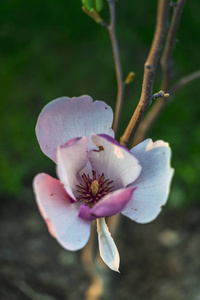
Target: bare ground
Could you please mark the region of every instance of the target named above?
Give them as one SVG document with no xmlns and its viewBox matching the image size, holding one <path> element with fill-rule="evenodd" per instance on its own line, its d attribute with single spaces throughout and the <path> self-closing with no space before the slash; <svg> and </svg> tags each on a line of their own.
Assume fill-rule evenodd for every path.
<svg viewBox="0 0 200 300">
<path fill-rule="evenodd" d="M 101 299 L 126 300 L 130 299 L 137 300 L 200 300 L 200 208 L 197 207 L 182 211 L 164 211 L 154 222 L 144 225 L 137 224 L 123 217 L 115 241 L 121 255 L 120 274 L 108 271 L 111 277 L 110 288 L 110 293 Z M 34 203 L 18 203 L 9 202 L 0 204 L 0 300 L 82 300 L 90 282 L 80 262 L 80 252 L 66 252 L 48 233 L 46 227 Z"/>
</svg>

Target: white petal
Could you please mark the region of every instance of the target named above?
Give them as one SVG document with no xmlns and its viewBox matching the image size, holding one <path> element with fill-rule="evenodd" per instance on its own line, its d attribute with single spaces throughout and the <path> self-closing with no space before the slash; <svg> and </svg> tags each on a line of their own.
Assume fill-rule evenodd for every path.
<svg viewBox="0 0 200 300">
<path fill-rule="evenodd" d="M 169 193 L 170 186 L 173 173 L 173 170 L 170 165 L 171 151 L 167 143 L 161 141 L 157 141 L 154 143 L 149 139 L 143 142 L 132 149 L 131 150 L 134 156 L 139 160 L 142 167 L 142 170 L 139 176 L 134 183 L 129 186 L 136 187 L 133 195 L 131 199 L 127 204 L 121 214 L 123 214 L 139 223 L 146 223 L 151 221 L 156 218 L 162 209 L 163 205 L 166 203 Z"/>
<path fill-rule="evenodd" d="M 70 140 L 77 137 L 87 136 L 89 139 L 91 133 L 104 133 L 114 137 L 114 133 L 111 128 L 113 119 L 113 113 L 111 108 L 105 103 L 101 101 L 93 101 L 91 97 L 85 95 L 85 96 L 71 98 L 65 97 L 59 98 L 47 104 L 42 111 L 39 116 L 36 128 L 37 137 L 41 148 L 44 153 L 56 162 L 56 153 L 58 146 L 65 144 Z M 90 140 L 90 147 L 92 144 Z"/>
<path fill-rule="evenodd" d="M 108 267 L 114 271 L 119 272 L 119 264 L 120 260 L 119 255 L 117 248 L 105 222 L 105 218 L 99 218 L 101 219 L 97 219 L 97 228 L 99 245 L 100 255 L 103 260 L 108 266 Z"/>
<path fill-rule="evenodd" d="M 89 142 L 87 137 L 84 137 L 80 138 L 76 138 L 72 140 L 70 140 L 66 145 L 59 147 L 58 146 L 57 155 L 57 161 L 58 165 L 57 168 L 58 175 L 66 190 L 72 199 L 76 200 L 76 193 L 77 187 L 75 186 L 81 182 L 81 180 L 79 177 L 79 171 L 83 169 L 87 163 L 88 161 L 88 155 L 87 151 L 88 145 Z"/>
<path fill-rule="evenodd" d="M 99 135 L 92 134 L 91 138 L 95 145 L 100 148 L 100 151 L 90 151 L 89 155 L 89 159 L 94 170 L 100 175 L 104 172 L 105 178 L 113 181 L 112 185 L 114 185 L 114 190 L 118 189 L 123 188 L 134 181 L 139 175 L 141 170 L 141 167 L 137 158 L 135 158 L 129 150 L 121 145 L 114 139 L 108 136 L 103 134 Z"/>
</svg>

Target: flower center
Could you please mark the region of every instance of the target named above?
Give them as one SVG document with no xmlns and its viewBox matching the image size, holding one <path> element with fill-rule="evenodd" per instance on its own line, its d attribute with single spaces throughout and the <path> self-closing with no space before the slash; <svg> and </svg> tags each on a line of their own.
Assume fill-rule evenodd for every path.
<svg viewBox="0 0 200 300">
<path fill-rule="evenodd" d="M 110 186 L 110 184 L 114 181 L 109 181 L 109 179 L 105 179 L 104 173 L 103 173 L 97 177 L 96 175 L 96 171 L 92 171 L 92 180 L 89 175 L 84 173 L 82 175 L 82 183 L 76 186 L 78 187 L 77 191 L 79 194 L 78 198 L 77 196 L 77 201 L 84 201 L 85 205 L 92 207 L 95 204 L 103 197 L 110 192 L 113 191 L 114 186 Z"/>
</svg>

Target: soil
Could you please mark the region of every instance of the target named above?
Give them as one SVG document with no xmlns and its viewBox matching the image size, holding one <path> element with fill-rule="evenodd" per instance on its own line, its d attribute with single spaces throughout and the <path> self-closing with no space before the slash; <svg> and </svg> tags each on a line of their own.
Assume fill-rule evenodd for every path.
<svg viewBox="0 0 200 300">
<path fill-rule="evenodd" d="M 124 217 L 122 218 L 115 241 L 121 256 L 120 274 L 108 270 L 110 278 L 110 293 L 100 299 L 126 300 L 130 299 L 137 300 L 200 300 L 200 207 L 179 211 L 170 211 L 165 209 L 159 217 L 152 223 L 143 225 L 137 224 Z M 0 205 L 0 300 L 82 300 L 90 282 L 88 277 L 80 261 L 80 252 L 69 252 L 64 250 L 49 234 L 35 204 L 16 202 L 11 201 Z"/>
</svg>

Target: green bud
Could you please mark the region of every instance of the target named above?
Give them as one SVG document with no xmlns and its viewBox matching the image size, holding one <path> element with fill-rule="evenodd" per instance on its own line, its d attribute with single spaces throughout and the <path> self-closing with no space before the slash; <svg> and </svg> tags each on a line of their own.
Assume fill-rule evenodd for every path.
<svg viewBox="0 0 200 300">
<path fill-rule="evenodd" d="M 131 71 L 131 73 L 130 71 L 125 80 L 125 84 L 128 84 L 132 82 L 135 78 L 135 73 Z"/>
<path fill-rule="evenodd" d="M 98 13 L 99 12 L 102 10 L 103 6 L 103 0 L 94 0 L 95 5 L 95 9 Z"/>
<path fill-rule="evenodd" d="M 83 7 L 89 11 L 93 9 L 97 12 L 100 12 L 103 6 L 103 0 L 82 0 Z"/>
<path fill-rule="evenodd" d="M 89 16 L 98 23 L 104 22 L 103 21 L 96 11 L 93 9 L 89 10 L 91 11 L 87 10 L 84 6 L 82 6 L 82 10 Z"/>
<path fill-rule="evenodd" d="M 83 7 L 89 11 L 93 9 L 94 7 L 94 5 L 93 0 L 82 0 Z"/>
<path fill-rule="evenodd" d="M 169 97 L 171 95 L 169 93 L 165 93 L 164 96 L 165 97 Z"/>
</svg>

